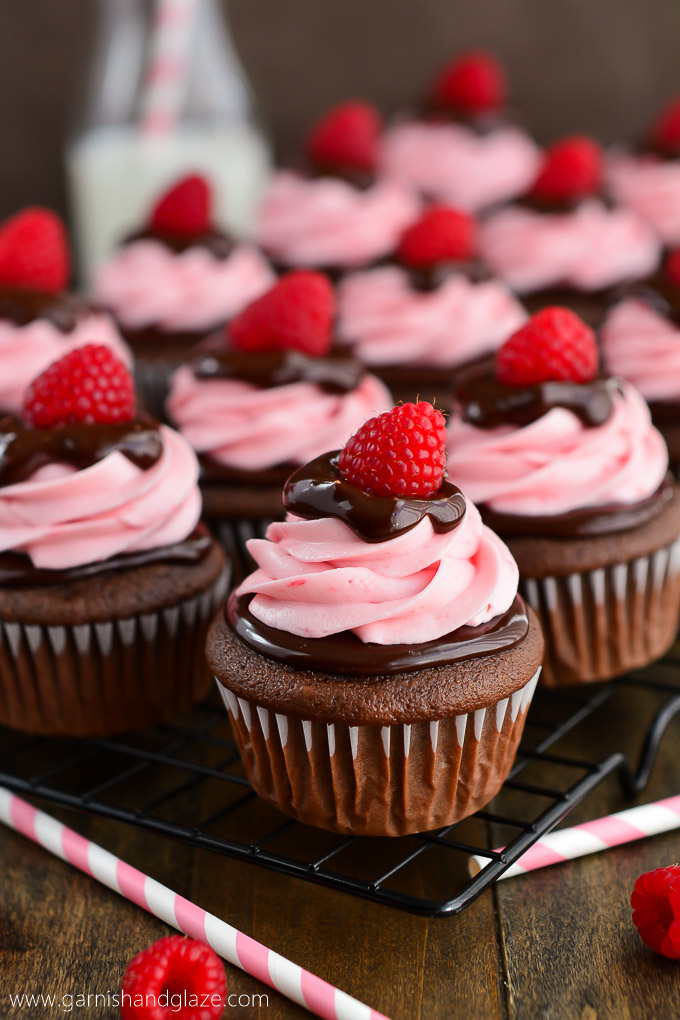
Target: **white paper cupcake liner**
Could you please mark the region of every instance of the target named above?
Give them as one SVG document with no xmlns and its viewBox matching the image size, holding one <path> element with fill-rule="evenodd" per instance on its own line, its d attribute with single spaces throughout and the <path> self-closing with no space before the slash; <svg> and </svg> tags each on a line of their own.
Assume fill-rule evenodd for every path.
<svg viewBox="0 0 680 1020">
<path fill-rule="evenodd" d="M 509 697 L 472 713 L 426 722 L 385 726 L 347 726 L 275 713 L 258 704 L 240 698 L 218 681 L 218 688 L 224 700 L 249 780 L 260 796 L 301 821 L 343 833 L 397 836 L 450 824 L 470 814 L 495 796 L 511 768 L 540 671 L 540 667 L 528 683 Z"/>
</svg>

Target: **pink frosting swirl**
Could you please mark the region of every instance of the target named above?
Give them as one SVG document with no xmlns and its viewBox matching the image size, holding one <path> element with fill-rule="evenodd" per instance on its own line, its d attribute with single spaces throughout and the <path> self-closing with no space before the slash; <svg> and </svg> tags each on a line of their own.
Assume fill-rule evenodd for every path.
<svg viewBox="0 0 680 1020">
<path fill-rule="evenodd" d="M 0 488 L 0 552 L 11 551 L 26 553 L 38 569 L 63 569 L 101 561 L 116 555 L 163 547 L 182 541 L 193 531 L 200 517 L 201 501 L 197 483 L 198 467 L 196 456 L 184 438 L 162 425 L 163 452 L 158 462 L 146 471 L 141 469 L 116 450 L 90 467 L 78 471 L 68 464 L 50 465 L 38 471 L 28 480 Z"/>
<path fill-rule="evenodd" d="M 680 328 L 640 299 L 627 298 L 611 309 L 602 327 L 600 336 L 605 362 L 609 371 L 630 381 L 643 395 L 647 400 L 674 400 L 680 398 Z"/>
<path fill-rule="evenodd" d="M 418 643 L 434 640 L 465 625 L 476 626 L 508 611 L 517 593 L 518 569 L 506 545 L 482 523 L 476 507 L 468 502 L 463 521 L 450 532 L 437 535 L 427 517 L 404 534 L 383 542 L 366 542 L 339 519 L 302 520 L 289 515 L 287 522 L 271 524 L 264 539 L 248 541 L 248 547 L 259 568 L 239 587 L 239 593 L 255 593 L 249 608 L 254 616 L 269 626 L 304 637 L 319 638 L 350 630 L 363 641 L 381 644 Z"/>
<path fill-rule="evenodd" d="M 680 244 L 680 161 L 667 161 L 652 155 L 634 155 L 614 152 L 610 157 L 607 168 L 609 186 L 614 197 L 621 204 L 633 210 L 653 226 L 666 245 Z"/>
<path fill-rule="evenodd" d="M 135 329 L 156 325 L 167 331 L 208 330 L 226 321 L 266 291 L 274 283 L 274 275 L 266 260 L 254 247 L 237 246 L 227 258 L 218 258 L 206 248 L 194 246 L 179 254 L 152 240 L 139 240 L 124 246 L 112 260 L 101 267 L 95 276 L 95 291 L 98 298 L 111 309 L 124 327 Z"/>
<path fill-rule="evenodd" d="M 121 361 L 130 366 L 131 356 L 129 348 L 122 339 L 110 317 L 101 313 L 89 312 L 79 317 L 74 329 L 69 332 L 63 332 L 46 319 L 37 319 L 23 326 L 19 326 L 7 320 L 0 320 L 0 413 L 19 413 L 23 404 L 25 390 L 32 380 L 51 364 L 72 350 L 90 343 L 103 345 L 111 349 Z"/>
<path fill-rule="evenodd" d="M 614 503 L 632 504 L 652 495 L 662 483 L 668 469 L 668 452 L 663 438 L 652 425 L 648 406 L 634 387 L 625 382 L 622 395 L 616 396 L 613 414 L 602 426 L 587 427 L 570 410 L 555 408 L 532 423 L 522 427 L 509 425 L 490 429 L 477 428 L 455 415 L 449 427 L 449 473 L 467 496 L 497 512 L 527 516 L 563 514 L 575 510 Z"/>
<path fill-rule="evenodd" d="M 432 292 L 418 292 L 410 285 L 408 273 L 398 267 L 387 267 L 353 274 L 343 279 L 338 292 L 338 330 L 340 337 L 352 346 L 361 360 L 370 365 L 413 363 L 443 367 L 454 366 L 494 351 L 528 316 L 504 283 L 497 281 L 474 283 L 462 275 L 453 276 Z"/>
<path fill-rule="evenodd" d="M 220 464 L 240 470 L 262 470 L 284 463 L 303 464 L 328 450 L 342 447 L 350 436 L 368 419 L 390 408 L 393 402 L 387 388 L 375 377 L 366 373 L 356 389 L 344 394 L 327 393 L 314 383 L 302 382 L 261 389 L 248 382 L 232 379 L 198 379 L 189 365 L 176 370 L 167 404 L 169 416 L 198 453 L 208 454 Z"/>
<path fill-rule="evenodd" d="M 411 192 L 394 182 L 380 181 L 366 190 L 360 190 L 341 180 L 328 177 L 309 179 L 288 171 L 279 171 L 274 177 L 260 208 L 257 235 L 259 243 L 273 257 L 291 266 L 359 266 L 384 255 L 394 248 L 400 235 L 418 213 L 418 202 Z"/>
<path fill-rule="evenodd" d="M 660 244 L 652 228 L 633 211 L 621 208 L 609 210 L 599 200 L 590 200 L 582 203 L 571 213 L 545 214 L 517 206 L 506 209 L 490 217 L 480 228 L 482 254 L 496 274 L 507 281 L 512 288 L 522 294 L 557 285 L 565 285 L 581 291 L 596 291 L 623 281 L 642 277 L 653 271 L 660 257 Z"/>
<path fill-rule="evenodd" d="M 407 122 L 395 126 L 387 133 L 384 145 L 383 164 L 387 174 L 415 188 L 424 195 L 476 212 L 525 192 L 535 177 L 539 162 L 539 150 L 524 132 L 514 127 L 503 127 L 482 136 L 459 124 Z"/>
</svg>

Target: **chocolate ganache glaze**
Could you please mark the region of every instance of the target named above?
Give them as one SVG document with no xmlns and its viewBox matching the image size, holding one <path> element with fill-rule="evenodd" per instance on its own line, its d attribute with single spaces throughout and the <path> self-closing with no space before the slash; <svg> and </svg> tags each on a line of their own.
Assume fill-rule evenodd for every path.
<svg viewBox="0 0 680 1020">
<path fill-rule="evenodd" d="M 81 423 L 47 429 L 31 428 L 23 425 L 16 417 L 8 416 L 0 419 L 0 487 L 14 484 L 28 479 L 38 470 L 48 464 L 67 463 L 78 469 L 89 467 L 105 458 L 111 452 L 118 451 L 144 471 L 159 461 L 162 452 L 162 439 L 157 424 L 150 419 L 142 418 L 117 424 Z"/>
<path fill-rule="evenodd" d="M 266 657 L 296 668 L 337 674 L 378 676 L 412 671 L 492 654 L 514 646 L 526 636 L 529 626 L 527 611 L 523 601 L 518 595 L 507 612 L 477 627 L 464 626 L 438 639 L 414 645 L 364 643 L 350 631 L 322 638 L 305 638 L 267 626 L 255 618 L 249 610 L 252 594 L 239 596 L 233 591 L 225 609 L 225 620 L 244 643 Z"/>
<path fill-rule="evenodd" d="M 365 373 L 364 367 L 347 352 L 341 349 L 321 357 L 308 355 L 298 350 L 256 351 L 245 351 L 230 349 L 221 338 L 218 342 L 212 341 L 210 345 L 193 363 L 194 376 L 199 379 L 235 379 L 250 383 L 262 389 L 273 388 L 299 382 L 315 384 L 328 393 L 339 394 L 350 392 L 356 389 Z"/>
<path fill-rule="evenodd" d="M 0 320 L 10 321 L 19 328 L 39 319 L 45 320 L 61 332 L 66 334 L 74 330 L 79 318 L 90 312 L 100 312 L 101 308 L 66 292 L 54 294 L 27 288 L 0 287 Z"/>
<path fill-rule="evenodd" d="M 287 511 L 298 517 L 309 519 L 334 517 L 343 521 L 367 542 L 383 542 L 411 530 L 425 517 L 429 518 L 435 531 L 441 533 L 450 531 L 462 522 L 465 512 L 465 499 L 459 489 L 447 480 L 443 481 L 440 489 L 428 497 L 378 497 L 365 492 L 343 479 L 338 469 L 339 450 L 322 455 L 296 471 L 287 481 L 283 494 L 283 503 Z"/>
<path fill-rule="evenodd" d="M 234 249 L 234 243 L 227 235 L 217 230 L 212 230 L 196 235 L 181 235 L 157 230 L 148 226 L 127 236 L 122 243 L 127 244 L 142 240 L 150 240 L 155 241 L 175 253 L 180 254 L 192 248 L 200 247 L 205 249 L 218 259 L 227 259 Z"/>
</svg>

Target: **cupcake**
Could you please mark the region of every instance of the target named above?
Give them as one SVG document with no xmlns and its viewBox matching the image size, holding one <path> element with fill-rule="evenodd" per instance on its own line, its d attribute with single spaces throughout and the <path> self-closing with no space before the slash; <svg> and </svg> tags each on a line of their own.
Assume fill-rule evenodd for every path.
<svg viewBox="0 0 680 1020">
<path fill-rule="evenodd" d="M 402 405 L 366 423 L 341 451 L 324 454 L 294 473 L 283 490 L 288 519 L 269 526 L 265 538 L 248 543 L 258 568 L 236 589 L 210 629 L 207 657 L 228 710 L 248 778 L 259 795 L 299 821 L 346 834 L 396 836 L 451 824 L 492 800 L 511 768 L 540 667 L 544 642 L 535 616 L 517 595 L 517 568 L 506 546 L 482 523 L 476 508 L 445 476 L 445 428 L 442 414 L 425 403 Z"/>
<path fill-rule="evenodd" d="M 609 205 L 602 197 L 602 153 L 595 142 L 585 136 L 575 136 L 561 140 L 548 149 L 534 182 L 521 201 L 489 216 L 481 228 L 481 251 L 492 270 L 522 296 L 531 312 L 553 302 L 569 307 L 592 325 L 598 325 L 615 287 L 647 275 L 655 269 L 660 256 L 660 246 L 654 230 L 632 210 Z"/>
<path fill-rule="evenodd" d="M 470 373 L 457 389 L 458 409 L 449 427 L 449 469 L 467 496 L 477 503 L 484 519 L 507 543 L 520 568 L 520 590 L 540 616 L 547 643 L 542 682 L 552 686 L 605 680 L 649 663 L 665 652 L 675 638 L 680 607 L 680 496 L 669 472 L 666 442 L 653 426 L 645 400 L 630 383 L 598 374 L 598 352 L 593 332 L 568 309 L 549 307 L 540 312 L 508 339 L 493 362 Z"/>
<path fill-rule="evenodd" d="M 0 724 L 37 734 L 103 735 L 168 721 L 207 693 L 211 681 L 202 658 L 208 623 L 226 590 L 225 555 L 199 522 L 201 508 L 196 457 L 187 442 L 171 429 L 135 415 L 133 383 L 128 369 L 102 345 L 88 345 L 70 352 L 47 368 L 28 388 L 20 416 L 0 419 Z"/>
<path fill-rule="evenodd" d="M 447 407 L 453 379 L 460 367 L 494 351 L 526 318 L 526 312 L 503 281 L 494 280 L 477 256 L 476 224 L 470 215 L 441 205 L 432 207 L 404 232 L 393 257 L 380 266 L 348 274 L 338 288 L 338 336 L 360 360 L 384 380 L 397 400 L 419 399 L 419 395 L 436 398 L 440 406 Z"/>
<path fill-rule="evenodd" d="M 680 245 L 680 97 L 677 97 L 661 112 L 646 138 L 636 147 L 618 147 L 611 152 L 608 161 L 608 184 L 617 202 L 633 210 L 651 224 L 667 246 Z"/>
<path fill-rule="evenodd" d="M 526 190 L 534 178 L 539 163 L 539 150 L 526 132 L 505 109 L 506 85 L 504 72 L 494 57 L 486 53 L 472 52 L 463 55 L 443 68 L 430 87 L 427 98 L 419 110 L 402 114 L 386 133 L 383 155 L 383 166 L 387 174 L 417 190 L 425 197 L 477 212 L 510 199 Z"/>
<path fill-rule="evenodd" d="M 392 251 L 401 233 L 417 214 L 418 204 L 412 193 L 402 185 L 378 176 L 381 125 L 378 113 L 371 105 L 357 101 L 344 103 L 328 112 L 315 127 L 307 139 L 304 160 L 299 169 L 282 169 L 275 174 L 262 202 L 258 217 L 257 238 L 263 249 L 280 270 L 297 267 L 321 269 L 336 280 L 346 269 L 368 264 Z"/>
<path fill-rule="evenodd" d="M 238 315 L 226 329 L 207 342 L 191 361 L 174 374 L 167 404 L 168 417 L 199 454 L 205 515 L 213 521 L 236 518 L 274 518 L 282 516 L 281 488 L 291 472 L 321 452 L 342 444 L 366 419 L 391 405 L 391 397 L 384 385 L 344 351 L 331 350 L 335 298 L 328 279 L 315 271 L 294 271 L 283 276 L 273 288 Z"/>
<path fill-rule="evenodd" d="M 148 224 L 124 241 L 118 253 L 97 271 L 94 285 L 97 298 L 111 310 L 135 354 L 138 384 L 142 398 L 153 413 L 160 415 L 171 371 L 186 358 L 195 344 L 221 326 L 271 285 L 275 276 L 265 258 L 252 245 L 236 244 L 213 224 L 211 189 L 203 177 L 192 175 L 182 179 L 161 196 L 151 212 Z"/>
<path fill-rule="evenodd" d="M 25 390 L 37 373 L 68 352 L 89 342 L 105 346 L 127 365 L 131 362 L 130 353 L 109 315 L 96 306 L 66 292 L 70 271 L 70 260 L 65 229 L 59 217 L 47 209 L 32 207 L 16 214 L 0 225 L 0 415 L 21 411 Z"/>
<path fill-rule="evenodd" d="M 653 420 L 667 442 L 671 465 L 676 475 L 680 469 L 680 249 L 669 254 L 661 270 L 642 285 L 634 288 L 609 310 L 601 330 L 601 343 L 604 362 L 608 371 L 632 382 L 649 404 Z"/>
</svg>

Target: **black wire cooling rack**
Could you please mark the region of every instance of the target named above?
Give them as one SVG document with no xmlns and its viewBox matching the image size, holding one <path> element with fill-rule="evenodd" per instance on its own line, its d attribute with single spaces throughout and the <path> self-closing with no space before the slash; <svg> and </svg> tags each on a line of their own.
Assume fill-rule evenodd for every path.
<svg viewBox="0 0 680 1020">
<path fill-rule="evenodd" d="M 632 797 L 646 786 L 663 733 L 680 709 L 680 650 L 677 645 L 668 656 L 644 670 L 604 686 L 537 692 L 528 715 L 523 742 L 511 774 L 491 806 L 455 825 L 436 831 L 394 839 L 340 836 L 308 827 L 284 816 L 255 796 L 244 775 L 226 716 L 216 696 L 176 723 L 121 738 L 74 740 L 32 737 L 0 729 L 0 783 L 18 793 L 123 822 L 203 848 L 424 916 L 445 916 L 460 912 L 538 839 L 557 824 L 607 776 L 617 773 L 625 796 Z M 629 707 L 635 702 L 635 719 L 648 718 L 635 764 L 619 749 L 590 761 L 571 755 L 561 747 L 589 727 L 600 733 L 597 719 L 603 710 L 611 721 L 624 703 Z M 489 861 L 473 879 L 469 877 L 466 864 L 473 853 Z M 504 851 L 491 850 L 492 838 L 507 845 Z"/>
</svg>

